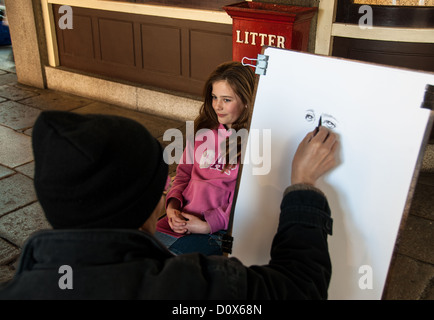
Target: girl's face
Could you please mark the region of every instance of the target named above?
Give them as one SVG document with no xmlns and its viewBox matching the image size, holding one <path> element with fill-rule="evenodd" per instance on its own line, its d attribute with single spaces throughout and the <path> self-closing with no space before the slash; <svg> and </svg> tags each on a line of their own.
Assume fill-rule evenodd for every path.
<svg viewBox="0 0 434 320">
<path fill-rule="evenodd" d="M 238 119 L 242 112 L 245 107 L 242 102 L 240 98 L 234 92 L 231 87 L 226 80 L 221 80 L 213 83 L 212 88 L 212 104 L 213 108 L 217 115 L 219 123 L 225 125 L 229 130 L 233 123 Z"/>
</svg>

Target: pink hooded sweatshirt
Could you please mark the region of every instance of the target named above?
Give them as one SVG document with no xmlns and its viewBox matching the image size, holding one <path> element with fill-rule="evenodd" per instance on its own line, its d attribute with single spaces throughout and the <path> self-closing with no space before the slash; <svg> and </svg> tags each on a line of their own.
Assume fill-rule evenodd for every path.
<svg viewBox="0 0 434 320">
<path fill-rule="evenodd" d="M 191 146 L 188 141 L 181 160 L 177 167 L 176 176 L 172 186 L 169 191 L 166 198 L 166 209 L 170 199 L 175 198 L 179 200 L 181 204 L 181 211 L 193 214 L 207 221 L 211 229 L 211 233 L 227 229 L 231 210 L 238 173 L 239 165 L 237 164 L 222 172 L 224 166 L 220 149 L 222 142 L 233 133 L 220 124 L 218 129 L 208 130 L 205 133 L 200 131 L 196 136 L 193 156 L 191 153 Z M 167 215 L 157 223 L 157 231 L 171 235 L 178 238 L 183 236 L 183 234 L 176 233 L 169 226 Z"/>
</svg>

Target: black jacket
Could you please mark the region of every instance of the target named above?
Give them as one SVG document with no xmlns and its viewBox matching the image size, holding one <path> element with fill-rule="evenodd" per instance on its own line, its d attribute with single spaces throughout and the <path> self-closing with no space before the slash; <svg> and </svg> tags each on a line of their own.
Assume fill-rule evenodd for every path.
<svg viewBox="0 0 434 320">
<path fill-rule="evenodd" d="M 191 254 L 174 256 L 170 253 L 149 234 L 133 230 L 102 229 L 98 230 L 54 230 L 40 231 L 29 238 L 23 249 L 18 269 L 13 279 L 0 290 L 0 299 L 269 299 L 326 299 L 331 273 L 331 264 L 328 251 L 327 233 L 331 233 L 331 223 L 330 212 L 327 201 L 321 193 L 311 190 L 296 190 L 286 193 L 282 201 L 279 226 L 271 247 L 271 259 L 269 265 L 246 267 L 237 259 L 218 256 L 207 257 L 200 254 Z M 59 274 L 59 269 L 63 264 L 72 267 L 72 289 L 60 289 L 59 282 L 64 275 L 64 270 Z"/>
</svg>

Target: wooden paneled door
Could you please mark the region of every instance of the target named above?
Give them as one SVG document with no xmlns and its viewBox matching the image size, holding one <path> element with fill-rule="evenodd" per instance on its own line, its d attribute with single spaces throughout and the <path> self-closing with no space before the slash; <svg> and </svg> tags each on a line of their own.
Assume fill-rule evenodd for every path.
<svg viewBox="0 0 434 320">
<path fill-rule="evenodd" d="M 204 82 L 209 74 L 218 64 L 232 59 L 232 25 L 151 16 L 74 7 L 74 28 L 62 30 L 56 25 L 56 32 L 59 51 L 60 66 L 116 79 L 129 81 L 154 87 L 200 96 Z M 55 17 L 55 21 L 59 21 L 58 6 L 54 4 L 53 9 Z"/>
</svg>

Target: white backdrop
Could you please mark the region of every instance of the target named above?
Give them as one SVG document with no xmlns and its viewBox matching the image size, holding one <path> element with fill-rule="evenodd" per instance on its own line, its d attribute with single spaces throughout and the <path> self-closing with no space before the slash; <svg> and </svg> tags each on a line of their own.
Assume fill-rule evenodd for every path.
<svg viewBox="0 0 434 320">
<path fill-rule="evenodd" d="M 317 184 L 327 194 L 334 221 L 333 236 L 328 237 L 333 270 L 329 293 L 329 299 L 377 299 L 381 297 L 408 193 L 431 111 L 421 108 L 426 84 L 434 84 L 434 75 L 364 63 L 267 47 L 263 53 L 269 57 L 266 75 L 261 76 L 258 84 L 251 126 L 251 131 L 271 132 L 271 171 L 265 175 L 255 175 L 253 170 L 259 166 L 248 160 L 244 163 L 234 215 L 232 234 L 234 238 L 232 255 L 238 258 L 247 265 L 268 263 L 272 239 L 276 233 L 283 190 L 290 184 L 291 164 L 294 153 L 301 139 L 318 124 L 319 117 L 339 135 L 339 154 L 340 164 Z M 359 280 L 367 285 L 372 274 L 372 288 L 361 289 Z"/>
</svg>

